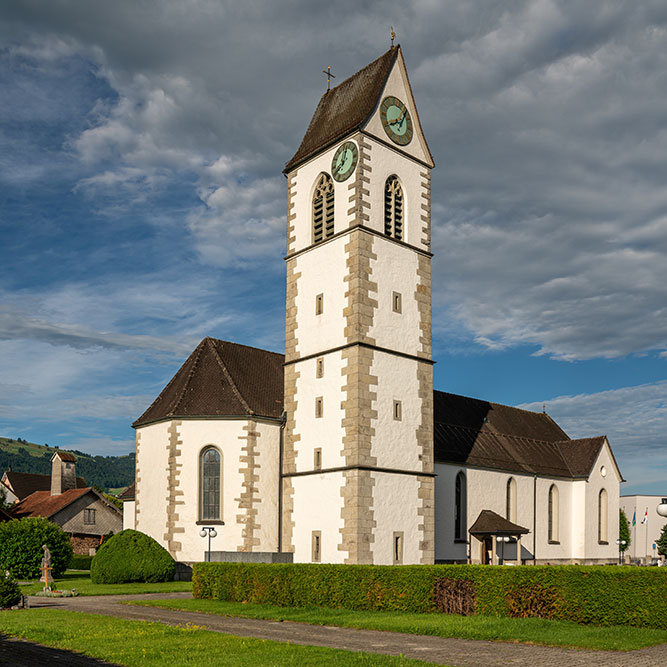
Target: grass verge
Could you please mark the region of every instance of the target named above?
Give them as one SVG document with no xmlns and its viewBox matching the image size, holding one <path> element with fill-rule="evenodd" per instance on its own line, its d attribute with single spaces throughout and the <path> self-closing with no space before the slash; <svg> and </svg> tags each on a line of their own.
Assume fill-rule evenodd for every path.
<svg viewBox="0 0 667 667">
<path fill-rule="evenodd" d="M 76 651 L 95 658 L 130 666 L 162 665 L 168 664 L 172 667 L 188 666 L 227 665 L 238 667 L 262 665 L 324 665 L 336 667 L 351 666 L 422 667 L 430 663 L 403 658 L 325 648 L 304 646 L 272 641 L 236 637 L 208 631 L 196 626 L 177 628 L 160 624 L 50 609 L 31 609 L 0 613 L 0 632 L 56 648 Z"/>
<path fill-rule="evenodd" d="M 148 583 L 102 584 L 95 584 L 91 582 L 89 572 L 69 570 L 55 581 L 54 588 L 71 590 L 76 589 L 80 595 L 109 595 L 174 592 L 184 592 L 191 591 L 192 587 L 191 582 L 174 581 L 170 582 Z M 44 585 L 37 580 L 21 586 L 22 594 L 30 595 L 42 590 Z"/>
<path fill-rule="evenodd" d="M 186 599 L 131 602 L 138 605 L 152 606 L 221 615 L 271 620 L 286 620 L 313 624 L 399 632 L 434 636 L 481 640 L 516 642 L 597 650 L 609 650 L 626 651 L 667 643 L 667 631 L 629 627 L 607 627 L 585 626 L 567 622 L 533 618 L 520 619 L 484 616 L 465 616 L 437 614 L 421 614 L 402 612 L 378 612 L 342 610 L 323 608 L 289 608 L 267 605 L 246 604 L 213 600 Z"/>
</svg>

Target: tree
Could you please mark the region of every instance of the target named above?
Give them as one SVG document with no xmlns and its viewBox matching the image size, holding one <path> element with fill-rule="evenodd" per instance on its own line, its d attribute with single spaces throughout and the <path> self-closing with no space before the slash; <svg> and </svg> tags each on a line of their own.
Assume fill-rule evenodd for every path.
<svg viewBox="0 0 667 667">
<path fill-rule="evenodd" d="M 629 549 L 631 542 L 631 538 L 630 534 L 629 523 L 625 514 L 622 508 L 619 512 L 619 540 L 625 540 L 627 544 L 623 545 L 623 546 L 619 544 L 619 551 L 625 551 Z"/>
<path fill-rule="evenodd" d="M 667 557 L 667 523 L 663 528 L 660 536 L 656 543 L 659 554 Z"/>
</svg>

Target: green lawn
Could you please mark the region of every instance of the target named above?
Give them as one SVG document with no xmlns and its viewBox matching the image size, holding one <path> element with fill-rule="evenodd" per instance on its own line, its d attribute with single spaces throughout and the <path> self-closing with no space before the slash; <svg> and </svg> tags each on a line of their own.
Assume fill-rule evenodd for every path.
<svg viewBox="0 0 667 667">
<path fill-rule="evenodd" d="M 406 633 L 481 640 L 520 642 L 556 646 L 565 646 L 596 650 L 634 650 L 667 642 L 667 630 L 658 630 L 628 627 L 607 627 L 585 626 L 567 622 L 534 618 L 520 619 L 479 616 L 466 617 L 454 615 L 395 612 L 365 612 L 323 608 L 287 608 L 275 606 L 193 599 L 138 601 L 133 604 L 179 609 L 222 615 L 274 620 L 287 620 L 314 624 L 400 632 Z"/>
<path fill-rule="evenodd" d="M 192 586 L 191 582 L 136 583 L 122 584 L 92 584 L 89 572 L 78 570 L 69 570 L 54 582 L 54 588 L 71 590 L 75 588 L 80 595 L 107 595 L 153 593 L 178 592 L 191 591 Z M 42 590 L 44 584 L 37 580 L 21 586 L 22 594 L 33 594 Z"/>
<path fill-rule="evenodd" d="M 74 650 L 96 658 L 129 666 L 168 665 L 172 667 L 187 666 L 228 665 L 234 667 L 265 665 L 325 665 L 334 667 L 351 666 L 423 667 L 429 663 L 402 658 L 254 639 L 235 637 L 204 630 L 196 626 L 177 628 L 157 623 L 124 620 L 98 615 L 91 615 L 52 609 L 30 609 L 0 613 L 0 632 L 61 649 Z"/>
</svg>

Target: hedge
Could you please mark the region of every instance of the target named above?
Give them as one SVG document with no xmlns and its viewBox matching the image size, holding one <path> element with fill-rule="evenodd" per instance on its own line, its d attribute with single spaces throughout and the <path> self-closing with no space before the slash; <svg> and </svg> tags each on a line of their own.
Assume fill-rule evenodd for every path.
<svg viewBox="0 0 667 667">
<path fill-rule="evenodd" d="M 302 564 L 196 563 L 193 568 L 193 597 L 297 607 L 315 606 L 356 610 L 387 610 L 423 613 L 441 612 L 512 617 L 538 617 L 604 626 L 619 625 L 667 629 L 667 568 L 650 568 L 607 566 L 546 566 L 496 567 L 476 565 L 394 566 Z"/>
<path fill-rule="evenodd" d="M 80 570 L 90 570 L 93 557 L 89 555 L 79 554 L 74 554 L 69 564 L 69 569 Z"/>
<path fill-rule="evenodd" d="M 159 543 L 149 536 L 136 530 L 127 529 L 106 540 L 102 543 L 92 561 L 91 568 L 91 582 L 98 584 L 123 583 L 130 582 L 146 582 L 153 583 L 173 580 L 176 565 L 172 556 Z"/>
</svg>

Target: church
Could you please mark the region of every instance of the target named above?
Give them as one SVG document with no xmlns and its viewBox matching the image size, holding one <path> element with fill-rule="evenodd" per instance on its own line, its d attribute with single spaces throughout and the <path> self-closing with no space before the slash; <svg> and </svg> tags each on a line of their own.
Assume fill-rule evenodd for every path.
<svg viewBox="0 0 667 667">
<path fill-rule="evenodd" d="M 604 563 L 617 561 L 620 472 L 606 436 L 573 440 L 547 415 L 434 390 L 431 323 L 431 169 L 435 166 L 420 121 L 400 46 L 392 46 L 386 53 L 322 96 L 298 149 L 283 169 L 287 184 L 286 305 L 285 355 L 207 337 L 201 342 L 157 398 L 136 421 L 136 479 L 125 495 L 124 526 L 150 534 L 180 562 L 210 560 L 368 564 L 497 563 Z"/>
</svg>

